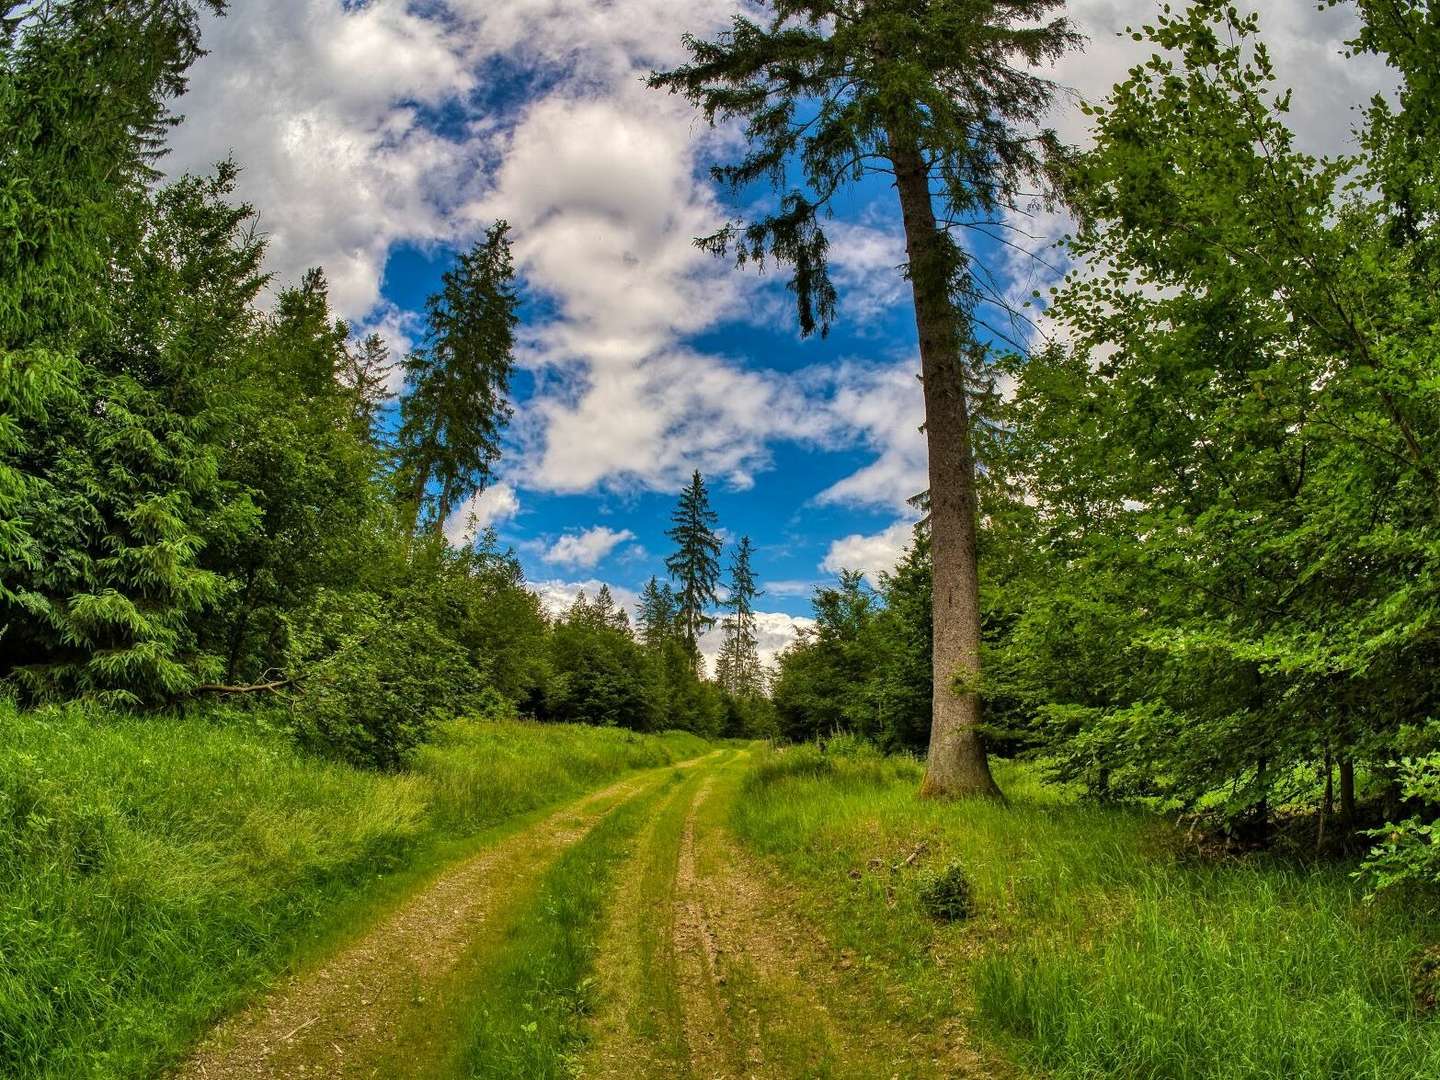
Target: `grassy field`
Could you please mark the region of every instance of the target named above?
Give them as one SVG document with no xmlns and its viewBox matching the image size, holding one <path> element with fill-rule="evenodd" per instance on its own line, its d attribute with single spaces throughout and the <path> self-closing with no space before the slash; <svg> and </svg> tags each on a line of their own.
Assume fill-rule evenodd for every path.
<svg viewBox="0 0 1440 1080">
<path fill-rule="evenodd" d="M 1440 1020 L 1424 1014 L 1421 960 L 1440 930 L 1434 898 L 1396 897 L 1369 903 L 1345 866 L 1301 867 L 1261 857 L 1213 862 L 1190 855 L 1183 835 L 1153 816 L 1074 803 L 1023 767 L 999 762 L 999 779 L 1012 803 L 948 805 L 917 800 L 918 765 L 849 747 L 833 754 L 802 746 L 761 758 L 748 778 L 732 823 L 746 843 L 769 858 L 792 880 L 823 931 L 896 990 L 875 1005 L 903 1025 L 937 1024 L 953 1014 L 966 1015 L 979 1033 L 1027 1069 L 1055 1078 L 1247 1079 L 1440 1077 Z M 975 914 L 967 920 L 941 925 L 922 911 L 919 894 L 927 877 L 958 862 L 974 886 Z"/>
<path fill-rule="evenodd" d="M 528 820 L 538 810 L 626 772 L 692 757 L 704 746 L 688 735 L 637 736 L 614 730 L 456 720 L 404 775 L 376 775 L 298 754 L 284 735 L 256 721 L 116 716 L 74 708 L 25 713 L 0 700 L 0 1077 L 131 1077 L 149 1075 L 182 1052 L 213 1017 L 251 995 L 269 976 L 348 933 L 432 869 L 485 836 Z"/>
</svg>

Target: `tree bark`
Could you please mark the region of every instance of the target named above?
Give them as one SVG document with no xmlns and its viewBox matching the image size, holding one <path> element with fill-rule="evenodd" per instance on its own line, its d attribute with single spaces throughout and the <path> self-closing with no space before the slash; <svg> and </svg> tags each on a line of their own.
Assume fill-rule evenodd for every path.
<svg viewBox="0 0 1440 1080">
<path fill-rule="evenodd" d="M 1340 822 L 1348 827 L 1355 823 L 1355 788 L 1354 765 L 1353 759 L 1347 758 L 1341 758 L 1339 764 L 1340 788 Z"/>
<path fill-rule="evenodd" d="M 1320 810 L 1317 829 L 1316 848 L 1317 852 L 1323 851 L 1325 840 L 1327 821 L 1333 816 L 1334 802 L 1334 773 L 1331 752 L 1327 749 L 1324 759 L 1323 771 L 1324 775 L 1324 784 L 1322 804 Z"/>
<path fill-rule="evenodd" d="M 944 239 L 936 225 L 926 164 L 914 140 L 892 128 L 889 139 L 905 233 L 920 352 L 929 463 L 931 540 L 933 567 L 933 670 L 932 729 L 921 795 L 935 797 L 1002 797 L 990 771 L 980 731 L 981 705 L 979 693 L 981 630 L 977 554 L 977 502 L 960 318 L 951 290 L 950 271 Z"/>
</svg>

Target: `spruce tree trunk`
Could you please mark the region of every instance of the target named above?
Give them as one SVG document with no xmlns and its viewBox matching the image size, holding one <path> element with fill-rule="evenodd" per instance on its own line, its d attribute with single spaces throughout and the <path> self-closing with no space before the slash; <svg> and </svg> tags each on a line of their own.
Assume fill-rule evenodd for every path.
<svg viewBox="0 0 1440 1080">
<path fill-rule="evenodd" d="M 933 671 L 932 728 L 921 795 L 936 797 L 981 796 L 1002 797 L 990 773 L 980 731 L 981 701 L 974 690 L 956 691 L 955 680 L 974 686 L 979 679 L 981 634 L 977 555 L 977 503 L 959 312 L 950 291 L 950 271 L 943 238 L 937 229 L 925 163 L 914 141 L 892 129 L 890 144 L 905 232 L 920 349 L 929 465 L 931 540 L 933 567 Z"/>
<path fill-rule="evenodd" d="M 418 530 L 419 518 L 430 476 L 430 466 L 428 462 L 423 468 L 417 468 L 411 492 L 405 506 L 409 519 L 408 535 L 413 537 Z"/>
<path fill-rule="evenodd" d="M 1347 826 L 1353 825 L 1355 821 L 1355 780 L 1353 759 L 1347 758 L 1342 758 L 1339 765 L 1340 783 L 1340 822 Z"/>
</svg>

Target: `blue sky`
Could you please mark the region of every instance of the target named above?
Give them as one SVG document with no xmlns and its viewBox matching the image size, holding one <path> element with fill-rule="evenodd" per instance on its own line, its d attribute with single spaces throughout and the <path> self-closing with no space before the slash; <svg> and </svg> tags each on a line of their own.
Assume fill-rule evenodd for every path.
<svg viewBox="0 0 1440 1080">
<path fill-rule="evenodd" d="M 726 535 L 756 542 L 767 653 L 783 644 L 804 621 L 810 589 L 843 566 L 875 573 L 892 565 L 909 534 L 908 498 L 926 485 L 913 321 L 899 267 L 904 255 L 890 189 L 877 178 L 846 198 L 829 233 L 842 317 L 829 338 L 800 340 L 782 279 L 737 270 L 695 249 L 691 240 L 743 210 L 708 181 L 707 165 L 736 153 L 735 132 L 709 130 L 684 102 L 643 87 L 644 73 L 681 60 L 680 33 L 714 34 L 741 5 L 735 0 L 248 0 L 204 27 L 209 55 L 198 64 L 167 168 L 198 171 L 228 154 L 242 164 L 241 195 L 257 206 L 277 281 L 292 282 L 310 265 L 325 267 L 338 311 L 362 332 L 379 331 L 401 352 L 420 334 L 419 311 L 452 257 L 498 217 L 510 222 L 525 298 L 512 428 L 497 484 L 467 508 L 515 548 L 531 581 L 553 606 L 605 581 L 624 599 L 664 568 L 666 517 L 693 467 L 705 473 Z M 1274 0 L 1263 9 L 1282 78 L 1298 87 L 1296 124 L 1311 150 L 1344 147 L 1350 107 L 1384 84 L 1383 72 L 1338 56 L 1349 17 L 1316 11 L 1312 0 Z M 1154 0 L 1077 0 L 1068 7 L 1093 44 L 1051 74 L 1081 95 L 1096 99 L 1141 56 L 1120 30 L 1153 14 Z M 975 249 L 1018 297 L 1049 283 L 1040 265 L 981 243 Z M 1042 213 L 1021 222 L 1040 252 L 1066 229 L 1064 217 Z M 1084 120 L 1068 99 L 1050 120 L 1066 138 L 1084 142 Z"/>
</svg>

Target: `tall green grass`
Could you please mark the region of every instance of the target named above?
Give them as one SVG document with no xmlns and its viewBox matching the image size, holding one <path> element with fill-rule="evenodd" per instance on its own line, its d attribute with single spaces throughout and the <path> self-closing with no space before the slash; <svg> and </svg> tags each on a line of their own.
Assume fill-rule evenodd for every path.
<svg viewBox="0 0 1440 1080">
<path fill-rule="evenodd" d="M 574 1075 L 583 1019 L 593 1008 L 595 954 L 614 874 L 639 828 L 662 794 L 655 792 L 618 808 L 562 855 L 543 880 L 533 908 L 517 923 L 487 983 L 487 992 L 470 1021 L 456 1075 L 486 1080 L 566 1080 Z M 666 791 L 684 779 L 671 776 Z"/>
<path fill-rule="evenodd" d="M 639 736 L 617 730 L 456 720 L 405 774 L 378 775 L 301 755 L 284 734 L 255 721 L 220 724 L 213 718 L 130 717 L 71 708 L 22 712 L 0 699 L 0 1077 L 144 1077 L 176 1058 L 218 1013 L 235 1005 L 320 938 L 361 920 L 377 895 L 456 849 L 464 837 L 569 797 L 634 768 L 665 764 L 698 754 L 705 744 L 689 735 Z"/>
<path fill-rule="evenodd" d="M 1440 1078 L 1440 1020 L 1421 1014 L 1414 962 L 1440 935 L 1435 899 L 1416 895 L 1368 903 L 1345 866 L 1301 866 L 1269 858 L 1214 863 L 1190 856 L 1180 834 L 1152 815 L 1076 803 L 1023 767 L 1000 763 L 1000 779 L 1011 803 L 936 803 L 916 799 L 919 770 L 914 762 L 797 747 L 758 764 L 736 809 L 735 826 L 746 841 L 796 877 L 828 932 L 868 959 L 906 991 L 884 1005 L 912 1024 L 968 1012 L 980 1029 L 1026 1064 L 1054 1078 L 1245 1078 Z M 972 881 L 979 914 L 965 923 L 942 927 L 923 915 L 916 896 L 926 875 L 956 862 Z"/>
</svg>

